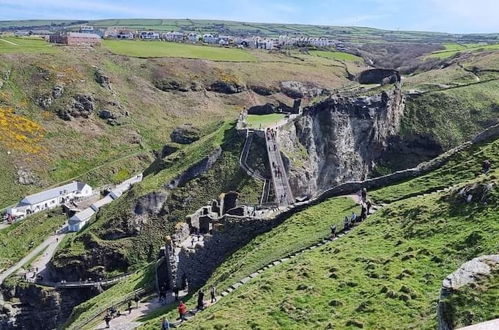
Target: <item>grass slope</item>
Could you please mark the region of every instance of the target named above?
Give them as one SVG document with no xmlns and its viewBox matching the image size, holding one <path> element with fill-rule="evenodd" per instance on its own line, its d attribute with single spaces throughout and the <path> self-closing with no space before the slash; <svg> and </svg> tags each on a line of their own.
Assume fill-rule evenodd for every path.
<svg viewBox="0 0 499 330">
<path fill-rule="evenodd" d="M 116 54 L 139 57 L 174 57 L 187 58 L 204 59 L 218 61 L 238 61 L 243 62 L 257 60 L 254 56 L 244 50 L 231 48 L 192 45 L 187 44 L 157 41 L 132 41 L 106 40 L 102 44 L 112 52 Z"/>
<path fill-rule="evenodd" d="M 279 114 L 275 113 L 277 114 L 257 115 L 248 115 L 247 118 L 247 123 L 250 128 L 265 128 L 269 126 L 275 125 L 285 117 L 283 114 Z"/>
<path fill-rule="evenodd" d="M 8 268 L 23 258 L 33 248 L 40 244 L 51 234 L 52 234 L 62 226 L 67 219 L 65 215 L 57 213 L 54 211 L 48 211 L 35 214 L 19 222 L 13 224 L 4 229 L 0 230 L 0 269 Z"/>
<path fill-rule="evenodd" d="M 362 58 L 351 54 L 337 51 L 310 51 L 310 54 L 326 58 L 335 60 L 350 61 L 356 61 L 363 62 Z"/>
<path fill-rule="evenodd" d="M 0 54 L 19 53 L 41 53 L 45 54 L 50 53 L 57 53 L 59 52 L 58 48 L 44 40 L 36 38 L 6 37 L 0 36 Z"/>
<path fill-rule="evenodd" d="M 348 236 L 266 272 L 186 324 L 187 329 L 252 328 L 352 328 L 359 327 L 392 329 L 403 325 L 412 328 L 434 328 L 436 312 L 435 301 L 443 278 L 464 262 L 478 255 L 497 252 L 499 247 L 497 237 L 499 214 L 497 210 L 497 190 L 488 205 L 476 204 L 463 205 L 463 200 L 442 193 L 421 197 L 408 197 L 436 187 L 448 186 L 449 182 L 462 185 L 477 182 L 496 182 L 499 172 L 497 168 L 488 176 L 475 177 L 479 160 L 486 157 L 499 163 L 498 140 L 461 153 L 447 165 L 426 177 L 418 178 L 372 192 L 371 197 L 378 200 L 390 201 L 405 198 L 391 204 L 371 217 Z M 275 257 L 319 234 L 319 228 L 307 232 L 308 227 L 320 222 L 322 238 L 328 233 L 326 225 L 341 216 L 341 199 L 331 199 L 296 215 L 274 230 L 258 237 L 224 262 L 207 284 L 216 284 L 222 290 L 235 279 L 239 279 Z M 159 317 L 148 322 L 143 329 L 154 329 L 159 321 Z M 489 315 L 496 308 L 492 303 L 481 315 Z M 173 310 L 167 316 L 173 319 L 177 316 Z"/>
</svg>

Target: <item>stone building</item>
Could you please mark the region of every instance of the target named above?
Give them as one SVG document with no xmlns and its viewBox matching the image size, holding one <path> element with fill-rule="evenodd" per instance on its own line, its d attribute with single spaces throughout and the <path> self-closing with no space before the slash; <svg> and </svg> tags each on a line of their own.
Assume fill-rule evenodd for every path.
<svg viewBox="0 0 499 330">
<path fill-rule="evenodd" d="M 101 45 L 101 38 L 99 35 L 91 33 L 67 32 L 69 33 L 60 33 L 49 36 L 49 42 L 54 43 L 68 45 Z"/>
</svg>

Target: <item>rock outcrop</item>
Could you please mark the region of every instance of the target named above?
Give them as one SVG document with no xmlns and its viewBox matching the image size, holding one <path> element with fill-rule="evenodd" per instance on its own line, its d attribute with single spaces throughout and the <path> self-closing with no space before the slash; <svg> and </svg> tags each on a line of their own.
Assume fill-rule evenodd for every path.
<svg viewBox="0 0 499 330">
<path fill-rule="evenodd" d="M 493 272 L 499 270 L 499 255 L 487 255 L 485 256 L 477 257 L 465 263 L 454 272 L 449 275 L 443 280 L 438 308 L 438 313 L 439 330 L 450 330 L 454 329 L 454 324 L 452 308 L 454 307 L 449 304 L 449 297 L 462 288 L 473 284 L 480 280 L 491 276 Z"/>
<path fill-rule="evenodd" d="M 389 69 L 369 69 L 371 70 L 366 70 L 362 72 L 358 75 L 357 80 L 360 84 L 379 84 L 383 85 L 396 83 L 401 81 L 401 77 L 399 72 L 395 70 Z"/>
<path fill-rule="evenodd" d="M 95 81 L 104 88 L 109 89 L 111 89 L 110 83 L 110 79 L 102 70 L 98 69 L 95 72 Z"/>
<path fill-rule="evenodd" d="M 52 92 L 52 97 L 55 99 L 57 99 L 63 96 L 64 92 L 64 86 L 62 85 L 57 85 L 53 87 Z"/>
<path fill-rule="evenodd" d="M 36 100 L 36 102 L 42 109 L 47 110 L 52 104 L 53 100 L 51 95 L 47 94 L 43 95 L 40 95 Z"/>
<path fill-rule="evenodd" d="M 84 94 L 78 94 L 73 97 L 72 102 L 64 108 L 58 109 L 57 113 L 60 118 L 64 120 L 71 120 L 74 118 L 80 118 L 78 117 L 88 118 L 94 110 L 95 106 L 94 105 L 95 100 L 94 100 L 93 96 Z"/>
<path fill-rule="evenodd" d="M 176 143 L 183 144 L 190 144 L 200 139 L 200 133 L 198 129 L 193 126 L 189 124 L 185 124 L 174 129 L 170 136 L 171 140 Z"/>
<path fill-rule="evenodd" d="M 17 172 L 18 179 L 18 183 L 22 185 L 32 185 L 38 182 L 39 179 L 37 177 L 34 173 L 29 170 L 25 168 L 19 168 Z"/>
<path fill-rule="evenodd" d="M 174 91 L 187 92 L 191 90 L 191 86 L 186 82 L 178 80 L 168 79 L 160 79 L 162 80 L 158 80 L 154 81 L 154 83 L 155 87 L 161 90 L 166 92 L 170 91 Z"/>
<path fill-rule="evenodd" d="M 269 96 L 278 92 L 278 91 L 276 88 L 259 85 L 254 85 L 250 86 L 250 89 L 257 94 L 263 96 Z"/>
<path fill-rule="evenodd" d="M 280 83 L 281 92 L 291 98 L 297 99 L 305 97 L 314 97 L 322 95 L 328 94 L 328 91 L 317 86 L 311 83 L 306 83 L 295 81 L 285 81 Z"/>
<path fill-rule="evenodd" d="M 348 181 L 361 180 L 365 179 L 373 169 L 378 159 L 387 147 L 389 139 L 399 133 L 400 122 L 404 109 L 404 97 L 399 89 L 373 96 L 353 98 L 333 97 L 321 103 L 305 109 L 303 114 L 279 132 L 279 144 L 283 153 L 291 186 L 295 196 L 306 195 L 313 195 L 332 186 Z"/>
<path fill-rule="evenodd" d="M 214 92 L 226 94 L 234 94 L 242 92 L 246 89 L 245 86 L 237 82 L 233 81 L 220 81 L 222 80 L 214 82 L 210 87 L 210 90 Z"/>
</svg>

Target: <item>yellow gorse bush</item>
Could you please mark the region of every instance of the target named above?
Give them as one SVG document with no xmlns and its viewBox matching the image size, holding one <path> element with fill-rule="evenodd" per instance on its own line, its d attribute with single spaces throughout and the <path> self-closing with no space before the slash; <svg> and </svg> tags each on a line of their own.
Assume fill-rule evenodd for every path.
<svg viewBox="0 0 499 330">
<path fill-rule="evenodd" d="M 4 107 L 0 107 L 0 143 L 4 145 L 7 149 L 17 150 L 32 154 L 39 153 L 42 149 L 40 143 L 45 135 L 45 130 L 37 123 L 23 116 L 15 114 L 12 108 Z"/>
</svg>

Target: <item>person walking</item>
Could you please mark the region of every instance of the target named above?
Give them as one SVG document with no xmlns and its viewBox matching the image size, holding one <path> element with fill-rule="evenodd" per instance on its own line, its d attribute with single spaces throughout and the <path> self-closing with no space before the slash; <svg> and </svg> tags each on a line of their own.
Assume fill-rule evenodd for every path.
<svg viewBox="0 0 499 330">
<path fill-rule="evenodd" d="M 217 301 L 216 296 L 216 290 L 215 286 L 211 286 L 210 290 L 211 302 L 212 304 Z"/>
<path fill-rule="evenodd" d="M 204 308 L 204 293 L 201 289 L 198 293 L 197 305 L 197 309 L 199 310 L 203 310 Z"/>
<path fill-rule="evenodd" d="M 130 315 L 132 311 L 132 302 L 130 299 L 128 302 L 128 309 Z"/>
<path fill-rule="evenodd" d="M 180 300 L 179 299 L 179 290 L 177 286 L 176 285 L 173 289 L 175 300 L 176 301 Z"/>
<path fill-rule="evenodd" d="M 139 300 L 140 300 L 137 294 L 135 294 L 134 301 L 136 304 L 136 308 L 140 307 L 139 306 Z"/>
<path fill-rule="evenodd" d="M 187 320 L 186 316 L 187 312 L 187 307 L 184 303 L 183 301 L 180 301 L 178 309 L 179 314 L 180 318 L 181 321 L 185 321 Z"/>
</svg>

